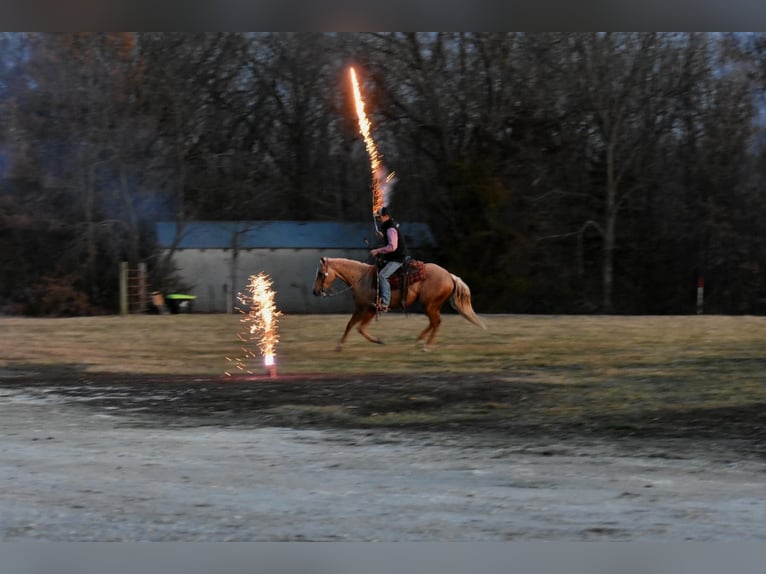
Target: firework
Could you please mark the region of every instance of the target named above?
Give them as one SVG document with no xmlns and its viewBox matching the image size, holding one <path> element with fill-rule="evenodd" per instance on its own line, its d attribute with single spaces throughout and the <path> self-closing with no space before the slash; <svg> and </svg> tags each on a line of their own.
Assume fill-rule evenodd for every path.
<svg viewBox="0 0 766 574">
<path fill-rule="evenodd" d="M 360 133 L 363 137 L 369 158 L 372 177 L 372 212 L 374 216 L 382 207 L 389 205 L 389 198 L 393 184 L 396 180 L 394 172 L 388 173 L 382 162 L 382 157 L 371 134 L 371 124 L 365 112 L 365 103 L 362 97 L 360 88 L 354 68 L 352 67 L 350 72 Z"/>
<path fill-rule="evenodd" d="M 241 321 L 246 327 L 240 339 L 245 344 L 242 348 L 244 356 L 234 359 L 227 359 L 233 362 L 238 369 L 252 374 L 247 365 L 249 360 L 257 356 L 252 343 L 256 343 L 264 364 L 270 376 L 276 376 L 276 346 L 278 342 L 277 320 L 281 313 L 276 308 L 274 300 L 275 292 L 271 289 L 272 281 L 268 275 L 261 273 L 257 275 L 251 275 L 245 293 L 240 292 L 237 297 L 240 302 L 248 311 L 242 311 L 244 315 Z"/>
</svg>

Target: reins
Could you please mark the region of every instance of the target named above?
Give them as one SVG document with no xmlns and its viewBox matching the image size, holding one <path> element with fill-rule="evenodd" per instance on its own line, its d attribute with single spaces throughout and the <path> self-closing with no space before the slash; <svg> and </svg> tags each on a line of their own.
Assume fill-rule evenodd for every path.
<svg viewBox="0 0 766 574">
<path fill-rule="evenodd" d="M 327 297 L 331 297 L 340 295 L 347 292 L 353 288 L 353 285 L 350 285 L 345 288 L 339 291 L 335 292 L 324 291 L 324 296 Z"/>
<path fill-rule="evenodd" d="M 372 266 L 366 269 L 357 280 L 352 283 L 349 283 L 347 287 L 339 291 L 335 292 L 324 291 L 324 296 L 329 297 L 337 296 L 345 293 L 351 290 L 358 284 L 368 275 L 376 268 Z M 337 269 L 336 271 L 335 271 L 338 276 Z"/>
</svg>

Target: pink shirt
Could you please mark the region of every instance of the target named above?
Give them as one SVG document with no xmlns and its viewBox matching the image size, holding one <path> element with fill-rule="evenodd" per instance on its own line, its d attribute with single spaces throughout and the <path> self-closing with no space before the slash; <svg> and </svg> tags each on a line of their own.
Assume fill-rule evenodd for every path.
<svg viewBox="0 0 766 574">
<path fill-rule="evenodd" d="M 395 228 L 391 227 L 387 231 L 386 235 L 388 243 L 386 246 L 376 249 L 377 254 L 381 254 L 388 253 L 392 252 L 396 250 L 398 246 L 398 234 Z"/>
</svg>

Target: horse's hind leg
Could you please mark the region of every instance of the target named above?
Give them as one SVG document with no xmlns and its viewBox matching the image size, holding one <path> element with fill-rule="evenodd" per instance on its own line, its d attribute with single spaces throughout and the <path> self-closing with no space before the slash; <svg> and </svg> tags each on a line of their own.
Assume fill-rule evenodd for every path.
<svg viewBox="0 0 766 574">
<path fill-rule="evenodd" d="M 428 306 L 425 311 L 429 321 L 429 325 L 422 331 L 417 340 L 420 341 L 427 337 L 427 338 L 423 345 L 423 350 L 428 352 L 436 336 L 442 321 L 439 307 Z"/>
<path fill-rule="evenodd" d="M 420 333 L 417 339 L 418 342 L 422 341 L 431 330 L 432 328 L 429 320 L 429 325 Z"/>
</svg>

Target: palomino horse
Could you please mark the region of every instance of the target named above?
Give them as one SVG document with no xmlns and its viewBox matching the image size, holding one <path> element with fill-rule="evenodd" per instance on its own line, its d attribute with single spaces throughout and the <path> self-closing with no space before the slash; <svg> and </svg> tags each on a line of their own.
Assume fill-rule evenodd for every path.
<svg viewBox="0 0 766 574">
<path fill-rule="evenodd" d="M 425 340 L 423 350 L 427 350 L 434 340 L 442 320 L 440 313 L 441 307 L 448 299 L 453 307 L 466 319 L 475 325 L 486 329 L 484 322 L 477 316 L 472 307 L 469 288 L 462 279 L 436 264 L 426 263 L 424 267 L 424 276 L 422 280 L 411 284 L 407 290 L 406 308 L 417 302 L 422 303 L 430 324 L 419 334 L 418 341 Z M 350 259 L 321 257 L 313 289 L 313 295 L 327 295 L 327 291 L 336 278 L 347 284 L 354 294 L 355 309 L 335 350 L 341 350 L 352 327 L 358 323 L 358 332 L 371 342 L 381 344 L 380 339 L 367 333 L 366 327 L 376 314 L 374 280 L 377 268 L 373 265 Z M 391 309 L 401 307 L 401 289 L 392 288 L 391 299 Z"/>
</svg>

